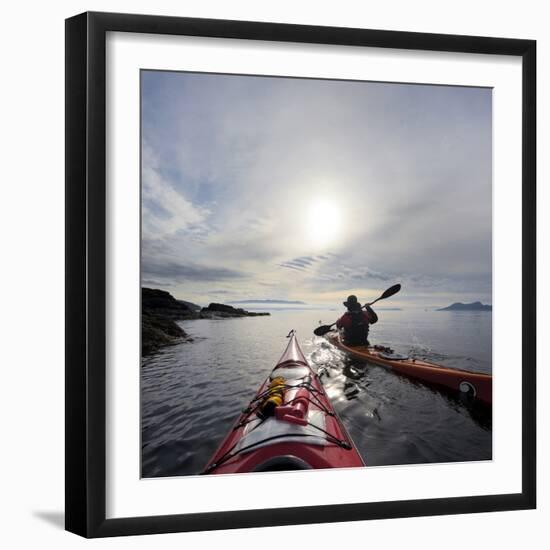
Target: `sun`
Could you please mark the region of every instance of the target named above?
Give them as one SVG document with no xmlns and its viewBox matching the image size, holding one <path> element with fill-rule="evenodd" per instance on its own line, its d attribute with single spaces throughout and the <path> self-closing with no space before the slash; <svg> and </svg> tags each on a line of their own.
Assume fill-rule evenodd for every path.
<svg viewBox="0 0 550 550">
<path fill-rule="evenodd" d="M 316 198 L 310 202 L 306 208 L 305 218 L 305 239 L 310 245 L 318 249 L 333 245 L 341 239 L 343 231 L 344 221 L 341 208 L 337 202 L 328 198 Z"/>
</svg>

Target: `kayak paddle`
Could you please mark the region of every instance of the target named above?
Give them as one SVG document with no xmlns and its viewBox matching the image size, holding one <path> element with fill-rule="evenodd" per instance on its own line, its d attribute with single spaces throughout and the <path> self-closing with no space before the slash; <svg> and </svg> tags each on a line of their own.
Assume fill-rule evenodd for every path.
<svg viewBox="0 0 550 550">
<path fill-rule="evenodd" d="M 401 284 L 396 284 L 389 288 L 384 291 L 380 297 L 373 301 L 361 307 L 365 308 L 364 307 L 372 305 L 378 301 L 389 297 L 394 295 L 401 290 Z M 313 331 L 316 336 L 322 336 L 329 332 L 336 323 L 335 322 L 330 325 L 323 325 L 318 327 Z"/>
</svg>

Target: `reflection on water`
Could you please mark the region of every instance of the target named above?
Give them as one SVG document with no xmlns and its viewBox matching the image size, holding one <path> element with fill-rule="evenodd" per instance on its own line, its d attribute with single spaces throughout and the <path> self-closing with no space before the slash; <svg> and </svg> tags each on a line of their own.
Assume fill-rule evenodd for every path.
<svg viewBox="0 0 550 550">
<path fill-rule="evenodd" d="M 296 329 L 303 351 L 322 377 L 326 391 L 368 466 L 491 459 L 492 453 L 491 415 L 484 410 L 473 409 L 455 398 L 377 366 L 369 365 L 349 357 L 312 333 L 320 318 L 325 324 L 334 321 L 337 311 L 276 311 L 269 317 L 185 321 L 180 323 L 195 341 L 165 348 L 160 352 L 143 360 L 141 372 L 142 394 L 142 473 L 144 477 L 186 475 L 199 473 L 230 428 L 241 410 L 251 399 L 280 356 L 286 344 L 285 336 L 291 328 Z M 399 353 L 409 354 L 452 367 L 491 373 L 491 312 L 438 312 L 416 309 L 400 311 L 380 311 L 380 322 L 371 328 L 370 343 L 390 345 Z"/>
</svg>

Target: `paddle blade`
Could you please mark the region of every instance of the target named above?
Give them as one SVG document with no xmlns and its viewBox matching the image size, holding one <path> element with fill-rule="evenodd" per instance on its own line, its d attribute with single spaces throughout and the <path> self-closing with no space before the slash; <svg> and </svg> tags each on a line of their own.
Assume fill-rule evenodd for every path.
<svg viewBox="0 0 550 550">
<path fill-rule="evenodd" d="M 399 292 L 401 288 L 401 284 L 396 284 L 386 290 L 381 296 L 378 300 L 384 299 L 394 295 L 395 294 Z"/>
<path fill-rule="evenodd" d="M 318 327 L 313 331 L 315 335 L 319 336 L 323 336 L 332 330 L 332 325 L 324 325 Z"/>
</svg>

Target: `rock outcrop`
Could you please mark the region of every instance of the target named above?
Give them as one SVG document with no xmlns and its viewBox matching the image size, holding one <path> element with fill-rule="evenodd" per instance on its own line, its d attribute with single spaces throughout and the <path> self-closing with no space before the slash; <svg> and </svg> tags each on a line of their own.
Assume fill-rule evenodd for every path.
<svg viewBox="0 0 550 550">
<path fill-rule="evenodd" d="M 196 311 L 185 302 L 175 299 L 169 292 L 157 289 L 142 288 L 142 310 L 152 314 L 167 318 L 176 319 L 198 318 Z"/>
<path fill-rule="evenodd" d="M 208 307 L 202 308 L 201 313 L 200 311 L 201 318 L 215 318 L 238 317 L 267 316 L 271 314 L 268 312 L 250 312 L 240 308 L 235 308 L 228 305 L 216 303 L 210 303 Z"/>
<path fill-rule="evenodd" d="M 220 319 L 224 318 L 262 316 L 271 315 L 267 312 L 251 312 L 224 304 L 212 303 L 207 307 L 202 309 L 195 304 L 174 298 L 169 292 L 157 289 L 142 288 L 142 356 L 149 354 L 164 345 L 176 343 L 189 338 L 185 331 L 177 324 L 175 320 L 200 319 Z"/>
<path fill-rule="evenodd" d="M 188 301 L 182 300 L 176 300 L 180 303 L 188 307 L 190 310 L 198 312 L 202 309 L 201 306 Z"/>
<path fill-rule="evenodd" d="M 144 312 L 142 312 L 142 326 L 141 324 L 142 339 L 141 343 L 142 355 L 146 355 L 156 350 L 162 346 L 168 344 L 172 344 L 185 339 L 187 335 L 184 330 L 171 319 L 164 318 Z"/>
<path fill-rule="evenodd" d="M 156 289 L 142 288 L 142 317 L 141 330 L 142 338 L 141 342 L 142 356 L 146 355 L 167 344 L 172 344 L 187 338 L 187 333 L 174 321 L 180 319 L 197 318 L 198 314 L 194 312 L 186 305 L 179 302 L 168 292 Z"/>
</svg>

